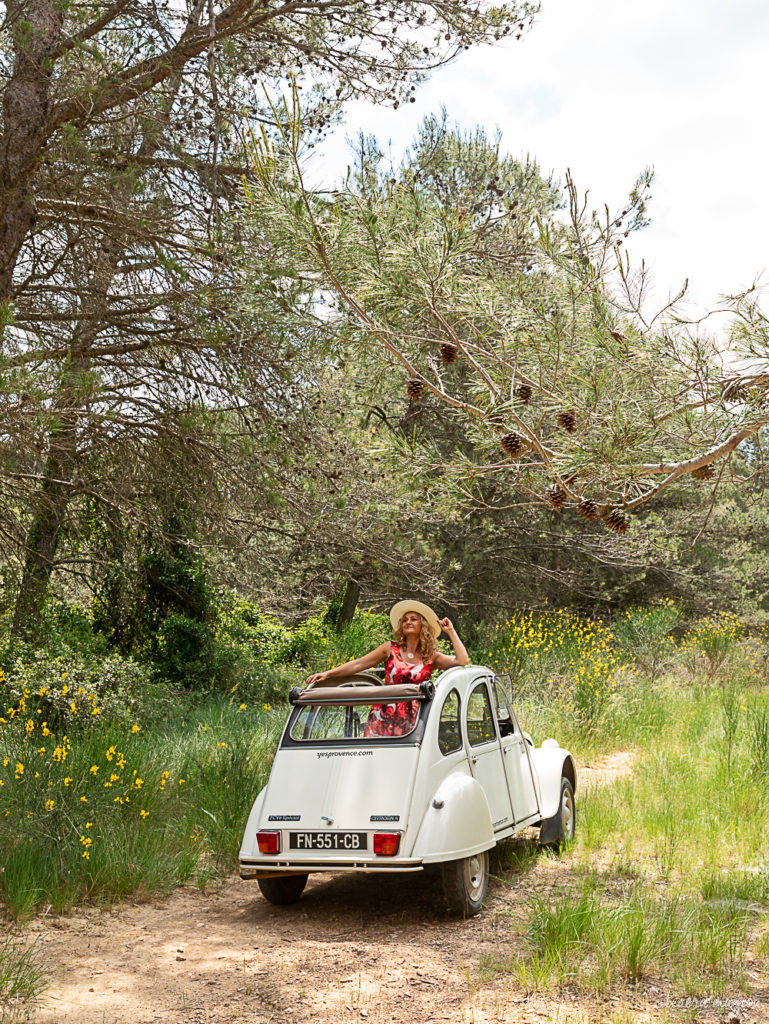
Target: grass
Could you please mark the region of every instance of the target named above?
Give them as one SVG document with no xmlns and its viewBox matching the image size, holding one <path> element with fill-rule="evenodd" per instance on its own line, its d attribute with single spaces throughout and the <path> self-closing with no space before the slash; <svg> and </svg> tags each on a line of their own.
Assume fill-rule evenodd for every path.
<svg viewBox="0 0 769 1024">
<path fill-rule="evenodd" d="M 165 892 L 194 878 L 203 883 L 214 874 L 228 872 L 235 865 L 245 817 L 255 796 L 265 782 L 284 717 L 283 708 L 237 706 L 219 697 L 163 725 L 119 727 L 72 722 L 68 734 L 45 736 L 43 724 L 21 714 L 0 731 L 0 845 L 5 859 L 0 874 L 0 895 L 10 916 L 19 921 L 49 903 L 57 913 L 83 901 L 106 902 L 130 895 L 141 899 Z"/>
<path fill-rule="evenodd" d="M 618 984 L 637 985 L 649 977 L 674 975 L 688 995 L 725 990 L 729 983 L 740 980 L 751 918 L 747 913 L 730 902 L 706 905 L 694 896 L 673 895 L 657 898 L 640 883 L 622 897 L 607 898 L 593 879 L 555 904 L 548 899 L 537 899 L 532 907 L 527 938 L 527 956 L 511 959 L 511 971 L 528 991 L 534 979 L 537 986 L 574 984 L 581 990 L 601 991 Z"/>
<path fill-rule="evenodd" d="M 633 740 L 636 756 L 633 774 L 580 797 L 577 835 L 566 859 L 568 889 L 558 900 L 536 897 L 530 901 L 524 921 L 522 948 L 498 952 L 480 962 L 482 976 L 509 975 L 525 990 L 569 988 L 596 993 L 655 984 L 684 998 L 723 995 L 746 988 L 745 957 L 748 950 L 764 964 L 769 953 L 769 858 L 766 852 L 766 823 L 769 819 L 765 731 L 769 690 L 733 659 L 730 678 L 718 685 L 682 684 L 679 673 L 638 695 L 639 705 L 617 732 L 630 742 L 629 723 L 646 721 Z M 731 679 L 743 679 L 740 688 Z"/>
<path fill-rule="evenodd" d="M 46 970 L 40 947 L 11 934 L 0 936 L 0 1024 L 7 1024 L 22 1017 L 29 1008 L 30 1004 L 43 993 L 46 982 Z"/>
</svg>

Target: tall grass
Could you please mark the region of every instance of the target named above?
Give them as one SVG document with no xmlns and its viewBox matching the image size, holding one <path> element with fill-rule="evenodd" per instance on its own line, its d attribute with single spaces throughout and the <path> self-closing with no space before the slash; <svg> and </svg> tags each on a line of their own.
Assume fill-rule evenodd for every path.
<svg viewBox="0 0 769 1024">
<path fill-rule="evenodd" d="M 749 711 L 746 694 L 730 692 L 725 714 L 722 691 L 679 690 L 672 685 L 655 699 L 665 702 L 670 727 L 649 742 L 639 744 L 633 776 L 589 793 L 581 801 L 582 828 L 574 852 L 587 867 L 599 849 L 603 857 L 621 861 L 646 874 L 694 879 L 703 873 L 728 872 L 746 865 L 757 870 L 769 870 L 764 858 L 769 800 L 765 777 L 757 768 L 752 737 L 745 725 Z M 753 693 L 751 707 L 768 705 L 766 693 Z"/>
<path fill-rule="evenodd" d="M 636 756 L 633 774 L 580 796 L 578 833 L 568 858 L 570 889 L 558 900 L 535 898 L 529 908 L 526 949 L 483 964 L 483 970 L 512 973 L 523 987 L 574 985 L 582 989 L 642 983 L 655 977 L 683 995 L 722 994 L 747 984 L 743 970 L 745 954 L 752 941 L 757 952 L 769 943 L 759 937 L 769 926 L 769 860 L 766 843 L 769 802 L 766 769 L 766 721 L 769 714 L 769 692 L 755 679 L 749 689 L 730 682 L 714 688 L 709 670 L 682 686 L 680 674 L 668 676 L 639 699 L 643 715 L 660 715 L 665 728 L 638 732 L 634 741 Z M 732 661 L 733 676 L 745 679 L 742 666 Z"/>
<path fill-rule="evenodd" d="M 25 1018 L 32 1002 L 42 994 L 46 985 L 46 964 L 39 944 L 27 942 L 17 935 L 7 934 L 0 937 L 0 1024 L 7 1024 Z"/>
<path fill-rule="evenodd" d="M 166 891 L 197 876 L 200 880 L 235 866 L 244 821 L 254 797 L 265 781 L 284 716 L 282 708 L 237 706 L 217 697 L 204 707 L 192 710 L 165 725 L 111 727 L 108 723 L 71 722 L 67 732 L 57 735 L 23 710 L 0 727 L 0 846 L 4 855 L 0 894 L 9 914 L 20 920 L 44 904 L 60 912 L 83 900 L 107 901 L 131 894 L 140 897 Z"/>
<path fill-rule="evenodd" d="M 723 992 L 729 984 L 741 979 L 751 915 L 730 902 L 706 904 L 693 896 L 675 894 L 667 898 L 657 898 L 640 884 L 619 898 L 608 897 L 591 879 L 582 888 L 555 901 L 550 898 L 535 897 L 528 924 L 525 955 L 481 964 L 513 975 L 526 991 L 569 984 L 584 990 L 604 991 L 608 986 L 637 984 L 656 976 L 675 976 L 686 993 Z"/>
</svg>

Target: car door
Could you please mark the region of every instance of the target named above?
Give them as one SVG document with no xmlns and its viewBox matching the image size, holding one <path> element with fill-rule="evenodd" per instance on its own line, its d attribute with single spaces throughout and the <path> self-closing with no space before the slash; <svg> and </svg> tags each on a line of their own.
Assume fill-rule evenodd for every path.
<svg viewBox="0 0 769 1024">
<path fill-rule="evenodd" d="M 465 736 L 472 775 L 481 785 L 485 793 L 490 809 L 494 831 L 499 831 L 513 824 L 512 811 L 505 774 L 505 769 L 493 707 L 487 682 L 481 679 L 472 687 L 465 708 Z"/>
<path fill-rule="evenodd" d="M 530 751 L 516 718 L 512 705 L 511 693 L 501 678 L 496 677 L 494 681 L 494 693 L 497 704 L 497 713 L 502 734 L 501 747 L 514 818 L 517 823 L 539 814 L 537 795 L 530 759 Z"/>
</svg>

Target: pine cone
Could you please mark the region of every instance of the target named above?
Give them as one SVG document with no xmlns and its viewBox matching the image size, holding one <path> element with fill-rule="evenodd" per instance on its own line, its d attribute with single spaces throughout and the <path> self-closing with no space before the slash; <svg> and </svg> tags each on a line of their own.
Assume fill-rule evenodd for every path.
<svg viewBox="0 0 769 1024">
<path fill-rule="evenodd" d="M 567 494 L 557 482 L 549 486 L 545 492 L 545 498 L 554 509 L 559 510 L 563 508 L 567 500 Z"/>
<path fill-rule="evenodd" d="M 749 387 L 745 386 L 744 378 L 737 377 L 729 381 L 723 386 L 722 393 L 722 398 L 726 401 L 734 401 L 743 402 L 748 400 L 750 396 Z"/>
<path fill-rule="evenodd" d="M 598 505 L 593 499 L 587 498 L 582 498 L 576 506 L 577 513 L 584 519 L 589 522 L 597 520 L 600 516 L 600 511 Z"/>
<path fill-rule="evenodd" d="M 573 410 L 565 410 L 558 413 L 557 418 L 557 424 L 560 428 L 569 433 L 573 433 L 576 432 L 577 426 L 576 416 Z"/>
<path fill-rule="evenodd" d="M 627 531 L 629 524 L 629 517 L 618 507 L 612 507 L 602 517 L 603 521 L 607 528 L 620 535 L 624 535 Z"/>
<path fill-rule="evenodd" d="M 487 415 L 486 420 L 492 426 L 495 431 L 502 431 L 505 427 L 505 420 L 503 414 L 496 412 L 492 412 Z"/>
<path fill-rule="evenodd" d="M 691 473 L 692 478 L 699 481 L 706 481 L 714 479 L 716 475 L 715 469 L 712 464 L 708 464 L 693 470 Z"/>
<path fill-rule="evenodd" d="M 518 433 L 512 431 L 505 434 L 500 440 L 500 444 L 504 451 L 512 457 L 516 457 L 522 453 L 524 449 L 524 441 Z"/>
<path fill-rule="evenodd" d="M 453 344 L 445 342 L 440 345 L 439 350 L 440 358 L 444 364 L 448 365 L 454 362 L 458 355 L 458 348 Z"/>
<path fill-rule="evenodd" d="M 533 389 L 530 384 L 520 383 L 515 388 L 515 394 L 517 398 L 522 404 L 527 405 L 530 403 L 533 395 Z"/>
<path fill-rule="evenodd" d="M 407 383 L 406 388 L 409 399 L 414 402 L 417 402 L 421 400 L 425 392 L 425 384 L 418 378 L 412 378 Z"/>
</svg>

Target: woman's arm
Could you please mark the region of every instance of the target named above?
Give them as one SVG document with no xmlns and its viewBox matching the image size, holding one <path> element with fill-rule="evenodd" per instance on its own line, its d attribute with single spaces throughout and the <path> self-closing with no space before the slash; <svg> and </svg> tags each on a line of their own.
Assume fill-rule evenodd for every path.
<svg viewBox="0 0 769 1024">
<path fill-rule="evenodd" d="M 390 642 L 384 642 L 374 650 L 356 659 L 349 661 L 324 672 L 312 674 L 304 681 L 307 686 L 313 683 L 323 682 L 328 679 L 348 677 L 378 664 L 385 660 L 390 650 Z"/>
<path fill-rule="evenodd" d="M 465 666 L 469 664 L 469 656 L 450 619 L 444 618 L 438 622 L 442 629 L 448 636 L 452 644 L 454 652 L 454 656 L 450 656 L 439 653 L 435 655 L 434 664 L 437 669 L 444 670 L 456 666 Z"/>
</svg>

